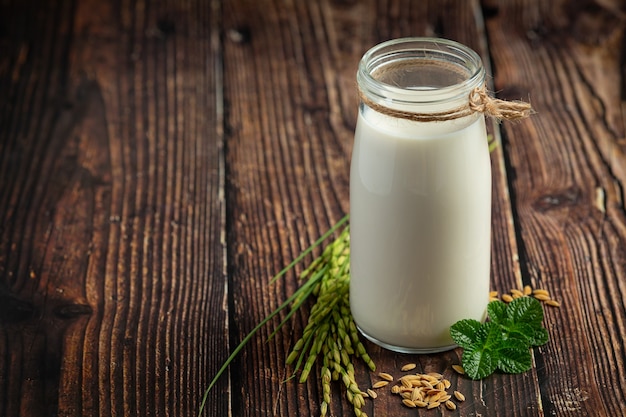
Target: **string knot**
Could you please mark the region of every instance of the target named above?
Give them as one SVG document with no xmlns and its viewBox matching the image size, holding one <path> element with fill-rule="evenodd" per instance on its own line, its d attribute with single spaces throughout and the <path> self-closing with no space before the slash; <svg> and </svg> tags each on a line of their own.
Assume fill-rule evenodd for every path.
<svg viewBox="0 0 626 417">
<path fill-rule="evenodd" d="M 491 97 L 484 86 L 479 88 L 475 88 L 469 95 L 469 107 L 472 112 L 479 112 L 499 120 L 516 120 L 528 117 L 532 114 L 532 108 L 530 104 L 522 101 L 507 101 Z"/>
<path fill-rule="evenodd" d="M 467 104 L 447 111 L 431 113 L 422 113 L 396 109 L 377 103 L 372 100 L 359 88 L 359 93 L 360 99 L 369 107 L 378 112 L 392 117 L 401 118 L 418 122 L 447 121 L 469 116 L 475 113 L 481 113 L 499 120 L 518 120 L 530 116 L 533 112 L 530 104 L 522 101 L 510 101 L 494 98 L 489 95 L 485 86 L 475 88 L 470 92 Z"/>
</svg>

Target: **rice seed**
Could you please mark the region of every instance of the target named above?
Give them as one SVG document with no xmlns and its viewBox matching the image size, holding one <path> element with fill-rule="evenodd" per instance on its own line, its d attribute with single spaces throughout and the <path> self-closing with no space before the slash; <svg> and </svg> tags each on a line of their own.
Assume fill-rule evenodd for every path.
<svg viewBox="0 0 626 417">
<path fill-rule="evenodd" d="M 402 385 L 403 386 L 407 388 L 413 388 L 412 383 L 409 379 L 403 378 L 401 378 L 400 381 Z"/>
<path fill-rule="evenodd" d="M 451 382 L 449 380 L 445 379 L 444 378 L 443 382 L 446 390 L 450 388 L 451 384 Z"/>
<path fill-rule="evenodd" d="M 384 380 L 391 382 L 394 380 L 393 376 L 388 373 L 382 372 L 381 372 L 377 375 Z"/>
<path fill-rule="evenodd" d="M 454 396 L 457 400 L 462 402 L 465 401 L 465 396 L 460 392 L 455 390 L 453 394 L 454 394 Z"/>
<path fill-rule="evenodd" d="M 372 386 L 372 388 L 375 389 L 381 388 L 386 386 L 390 383 L 388 382 L 390 381 L 384 380 L 376 382 Z"/>
<path fill-rule="evenodd" d="M 534 295 L 544 295 L 549 297 L 550 295 L 548 291 L 543 289 L 536 289 L 532 291 L 533 296 Z"/>
<path fill-rule="evenodd" d="M 441 404 L 438 402 L 432 402 L 427 405 L 427 409 L 433 409 L 439 407 Z"/>
<path fill-rule="evenodd" d="M 445 395 L 444 395 L 440 398 L 437 400 L 440 402 L 444 402 L 449 401 L 452 397 L 451 395 L 447 394 Z"/>
<path fill-rule="evenodd" d="M 328 407 L 328 403 L 324 401 L 325 402 L 322 402 L 320 409 L 320 413 L 321 417 L 322 417 L 326 416 Z"/>
<path fill-rule="evenodd" d="M 547 301 L 551 299 L 548 295 L 540 294 L 534 294 L 534 297 L 538 300 L 543 301 Z"/>
<path fill-rule="evenodd" d="M 445 391 L 446 387 L 445 389 L 445 384 L 442 382 L 440 382 L 436 384 L 435 388 L 439 390 Z"/>
<path fill-rule="evenodd" d="M 513 301 L 513 297 L 511 295 L 507 294 L 503 294 L 502 297 L 502 301 L 506 302 L 507 303 L 511 303 L 509 302 Z"/>
<path fill-rule="evenodd" d="M 365 401 L 363 396 L 362 396 L 359 391 L 358 393 L 354 394 L 353 400 L 353 404 L 355 409 L 359 409 L 365 405 Z"/>
<path fill-rule="evenodd" d="M 427 407 L 428 403 L 424 402 L 425 401 L 417 400 L 419 401 L 414 401 L 415 405 L 418 407 L 422 408 Z"/>
<path fill-rule="evenodd" d="M 439 379 L 429 375 L 427 375 L 422 379 L 427 382 L 433 387 L 439 383 Z"/>
<path fill-rule="evenodd" d="M 451 401 L 449 400 L 445 402 L 445 406 L 450 410 L 454 410 L 458 407 Z"/>
<path fill-rule="evenodd" d="M 373 390 L 371 389 L 367 389 L 367 395 L 373 399 L 377 398 L 378 394 Z"/>
<path fill-rule="evenodd" d="M 415 408 L 418 406 L 411 400 L 406 398 L 402 400 L 403 405 L 404 405 L 410 408 Z"/>
<path fill-rule="evenodd" d="M 524 295 L 525 294 L 521 291 L 517 289 L 511 289 L 510 292 L 513 296 L 523 297 Z"/>
<path fill-rule="evenodd" d="M 409 363 L 403 366 L 402 365 L 401 371 L 405 372 L 408 371 L 415 369 L 418 366 L 414 363 Z"/>
<path fill-rule="evenodd" d="M 425 380 L 423 382 L 422 380 L 422 385 L 425 389 L 431 391 L 429 390 L 434 390 L 434 388 L 431 383 Z"/>
<path fill-rule="evenodd" d="M 428 398 L 430 402 L 441 402 L 440 399 L 446 395 L 445 392 L 438 392 L 433 395 L 429 395 L 429 398 Z"/>
<path fill-rule="evenodd" d="M 392 385 L 391 392 L 394 394 L 399 394 L 400 392 L 400 388 L 401 390 L 400 386 L 396 385 L 394 385 L 393 387 Z"/>
<path fill-rule="evenodd" d="M 523 291 L 524 295 L 531 295 L 532 293 L 532 287 L 531 289 L 530 285 L 525 285 Z"/>
<path fill-rule="evenodd" d="M 443 379 L 443 375 L 439 373 L 433 372 L 431 372 L 426 375 L 435 378 L 438 380 L 439 380 Z"/>
<path fill-rule="evenodd" d="M 498 291 L 490 291 L 489 293 L 489 297 L 492 298 L 497 298 L 499 294 L 498 295 Z"/>
<path fill-rule="evenodd" d="M 462 375 L 466 374 L 465 373 L 464 369 L 461 365 L 453 364 L 452 367 L 454 371 Z"/>
<path fill-rule="evenodd" d="M 545 304 L 555 307 L 560 307 L 560 303 L 556 300 L 550 299 L 545 301 Z"/>
</svg>

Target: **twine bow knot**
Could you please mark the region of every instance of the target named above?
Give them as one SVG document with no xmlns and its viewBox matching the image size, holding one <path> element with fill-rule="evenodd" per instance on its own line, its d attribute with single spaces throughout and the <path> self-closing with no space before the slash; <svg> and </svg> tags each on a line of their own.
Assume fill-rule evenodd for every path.
<svg viewBox="0 0 626 417">
<path fill-rule="evenodd" d="M 530 116 L 533 112 L 530 104 L 522 101 L 510 101 L 498 99 L 490 96 L 484 86 L 476 88 L 470 92 L 467 104 L 451 110 L 442 112 L 424 113 L 412 112 L 403 110 L 393 109 L 387 106 L 377 103 L 372 100 L 359 88 L 359 93 L 360 99 L 369 107 L 378 112 L 392 117 L 401 118 L 420 122 L 443 121 L 453 120 L 463 117 L 469 116 L 475 113 L 481 113 L 499 120 L 518 120 Z"/>
<path fill-rule="evenodd" d="M 469 95 L 469 109 L 473 112 L 479 112 L 499 120 L 516 120 L 528 117 L 532 114 L 532 108 L 530 104 L 522 101 L 507 101 L 491 97 L 484 86 L 479 88 L 475 88 Z"/>
</svg>

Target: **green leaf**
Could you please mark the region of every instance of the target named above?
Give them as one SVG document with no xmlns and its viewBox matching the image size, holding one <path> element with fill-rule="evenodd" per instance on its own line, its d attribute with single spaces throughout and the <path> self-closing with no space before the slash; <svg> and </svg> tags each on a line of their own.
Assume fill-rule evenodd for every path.
<svg viewBox="0 0 626 417">
<path fill-rule="evenodd" d="M 471 319 L 465 319 L 459 321 L 452 325 L 450 329 L 450 333 L 452 338 L 460 347 L 465 348 L 469 348 L 475 344 L 478 336 L 478 331 L 482 325 L 479 321 Z"/>
<path fill-rule="evenodd" d="M 509 319 L 505 323 L 501 325 L 505 340 L 511 340 L 518 341 L 522 343 L 527 347 L 531 346 L 532 336 L 536 329 L 532 326 L 526 323 L 516 323 Z"/>
<path fill-rule="evenodd" d="M 520 373 L 528 371 L 532 365 L 532 358 L 529 347 L 524 343 L 514 339 L 509 339 L 503 343 L 498 352 L 498 362 L 497 367 L 505 373 Z"/>
<path fill-rule="evenodd" d="M 534 346 L 541 346 L 545 344 L 549 341 L 549 335 L 547 329 L 546 329 L 542 327 L 540 328 L 535 330 L 530 341 L 531 345 Z"/>
<path fill-rule="evenodd" d="M 462 359 L 463 367 L 467 376 L 475 380 L 484 378 L 494 372 L 497 367 L 497 360 L 493 359 L 491 351 L 482 349 L 467 349 L 463 351 Z"/>
<path fill-rule="evenodd" d="M 497 300 L 489 303 L 487 307 L 487 311 L 489 319 L 493 322 L 500 324 L 504 322 L 507 318 L 506 314 L 507 306 L 504 302 Z"/>
<path fill-rule="evenodd" d="M 492 322 L 484 322 L 478 330 L 477 335 L 476 346 L 484 350 L 492 350 L 497 351 L 498 347 L 499 347 L 503 340 L 503 334 L 500 327 L 496 324 Z"/>
<path fill-rule="evenodd" d="M 537 299 L 529 297 L 520 297 L 507 304 L 500 301 L 490 302 L 487 308 L 489 320 L 483 324 L 475 320 L 462 320 L 454 324 L 451 328 L 451 334 L 454 341 L 463 348 L 462 363 L 466 373 L 471 379 L 481 379 L 491 374 L 497 369 L 507 373 L 520 373 L 529 370 L 532 365 L 531 347 L 545 344 L 548 340 L 548 331 L 542 326 L 543 316 L 543 308 Z"/>
<path fill-rule="evenodd" d="M 498 361 L 497 357 L 499 346 L 502 342 L 502 334 L 501 330 L 497 324 L 491 322 L 487 322 L 479 325 L 474 335 L 474 343 L 464 350 L 462 361 L 466 374 L 473 379 L 480 379 L 494 372 L 497 366 Z"/>
<path fill-rule="evenodd" d="M 531 297 L 522 297 L 515 299 L 507 305 L 506 312 L 506 316 L 514 322 L 517 323 L 525 323 L 530 325 L 535 328 L 539 328 L 542 327 L 543 315 L 543 308 L 538 300 Z"/>
</svg>

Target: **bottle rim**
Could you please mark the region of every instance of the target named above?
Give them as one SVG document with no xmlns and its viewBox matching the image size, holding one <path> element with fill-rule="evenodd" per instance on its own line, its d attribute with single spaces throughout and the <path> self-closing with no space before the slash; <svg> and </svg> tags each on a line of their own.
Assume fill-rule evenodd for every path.
<svg viewBox="0 0 626 417">
<path fill-rule="evenodd" d="M 470 48 L 458 42 L 442 38 L 416 37 L 394 39 L 380 43 L 367 51 L 360 61 L 357 72 L 357 83 L 362 92 L 370 99 L 378 103 L 412 105 L 455 102 L 466 99 L 471 91 L 484 85 L 485 77 L 485 71 L 480 56 Z M 377 71 L 391 63 L 399 63 L 403 61 L 417 65 L 427 63 L 433 67 L 440 66 L 442 71 L 454 71 L 462 76 L 462 80 L 457 83 L 439 86 L 401 86 L 393 85 L 377 79 L 375 75 Z"/>
</svg>

